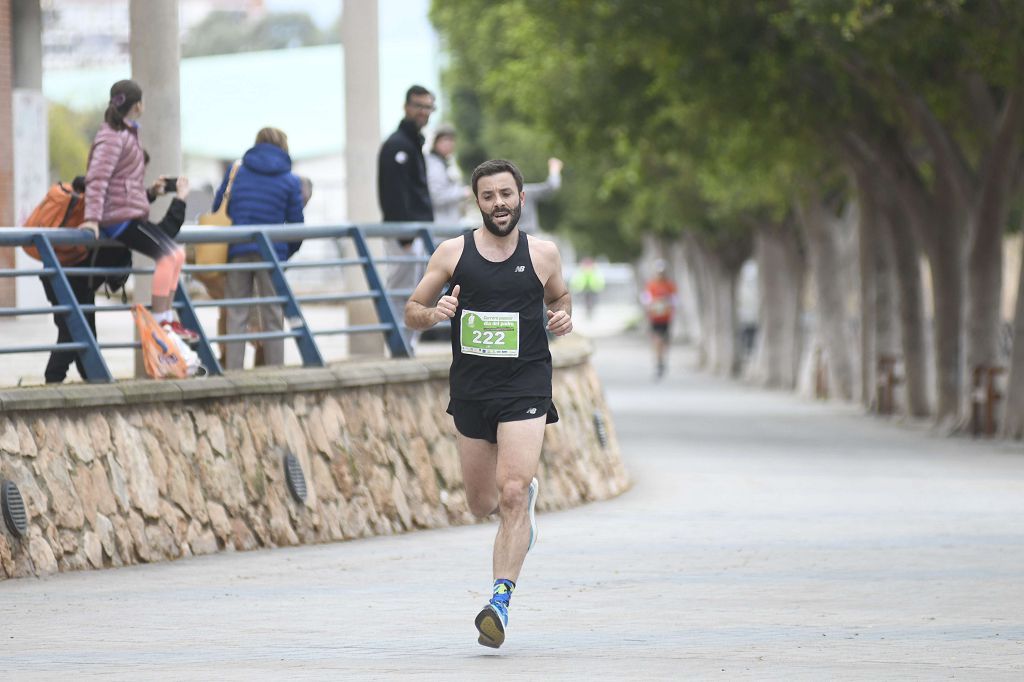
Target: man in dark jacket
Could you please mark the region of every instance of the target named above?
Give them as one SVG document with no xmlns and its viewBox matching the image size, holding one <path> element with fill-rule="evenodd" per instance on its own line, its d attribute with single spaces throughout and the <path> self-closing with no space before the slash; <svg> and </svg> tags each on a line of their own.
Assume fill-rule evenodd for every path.
<svg viewBox="0 0 1024 682">
<path fill-rule="evenodd" d="M 382 144 L 378 158 L 378 196 L 384 222 L 433 222 L 434 216 L 428 187 L 426 168 L 422 150 L 425 140 L 421 133 L 435 108 L 433 94 L 422 86 L 413 85 L 406 93 L 404 118 L 395 132 Z M 391 266 L 385 285 L 387 289 L 411 289 L 416 285 L 422 266 L 416 263 L 398 263 Z M 411 239 L 387 241 L 387 255 L 403 256 L 422 255 L 422 247 Z M 396 311 L 403 311 L 408 294 L 392 296 Z"/>
</svg>

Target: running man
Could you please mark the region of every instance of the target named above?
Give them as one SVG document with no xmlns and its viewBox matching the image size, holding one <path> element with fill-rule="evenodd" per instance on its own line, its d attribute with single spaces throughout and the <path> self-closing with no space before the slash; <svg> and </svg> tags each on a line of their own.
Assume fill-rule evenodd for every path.
<svg viewBox="0 0 1024 682">
<path fill-rule="evenodd" d="M 670 336 L 670 326 L 674 312 L 677 307 L 677 290 L 675 284 L 667 275 L 667 267 L 665 261 L 659 259 L 655 264 L 655 277 L 647 283 L 642 296 L 642 301 L 650 324 L 653 340 L 656 366 L 655 375 L 656 380 L 662 378 L 666 371 L 666 360 L 668 343 Z"/>
<path fill-rule="evenodd" d="M 526 554 L 538 538 L 534 514 L 538 490 L 537 471 L 546 425 L 559 419 L 552 401 L 552 366 L 546 331 L 560 337 L 572 331 L 571 296 L 563 279 L 560 255 L 555 244 L 521 233 L 517 226 L 525 199 L 521 172 L 509 161 L 493 160 L 482 163 L 473 172 L 471 183 L 484 227 L 440 243 L 405 308 L 405 322 L 410 329 L 423 330 L 451 318 L 452 363 L 450 373 L 450 402 L 446 412 L 453 415 L 466 494 L 471 512 L 479 518 L 498 513 L 500 521 L 493 551 L 493 596 L 475 619 L 481 645 L 497 648 L 504 642 L 510 601 Z M 451 286 L 448 295 L 438 297 L 446 283 Z"/>
</svg>

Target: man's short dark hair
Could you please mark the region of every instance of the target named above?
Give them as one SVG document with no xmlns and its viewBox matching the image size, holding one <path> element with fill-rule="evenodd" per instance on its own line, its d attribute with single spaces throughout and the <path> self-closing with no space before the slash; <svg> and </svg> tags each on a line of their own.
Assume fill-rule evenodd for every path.
<svg viewBox="0 0 1024 682">
<path fill-rule="evenodd" d="M 405 104 L 410 104 L 413 96 L 420 96 L 427 95 L 433 97 L 433 93 L 422 86 L 418 85 L 413 85 L 408 90 L 406 94 Z"/>
<path fill-rule="evenodd" d="M 513 175 L 517 185 L 518 191 L 523 192 L 523 177 L 519 169 L 510 161 L 502 159 L 494 159 L 483 162 L 474 169 L 471 182 L 474 195 L 477 196 L 477 188 L 479 179 L 485 177 L 507 172 Z"/>
</svg>

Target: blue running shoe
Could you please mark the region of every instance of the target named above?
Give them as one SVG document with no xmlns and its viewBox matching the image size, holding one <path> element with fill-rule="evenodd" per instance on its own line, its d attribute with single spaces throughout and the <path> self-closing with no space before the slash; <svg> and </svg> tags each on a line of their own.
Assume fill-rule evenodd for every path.
<svg viewBox="0 0 1024 682">
<path fill-rule="evenodd" d="M 533 478 L 530 484 L 528 492 L 528 507 L 530 527 L 530 537 L 528 551 L 533 547 L 537 540 L 538 532 L 535 516 L 535 509 L 539 488 L 539 483 L 537 478 Z"/>
<path fill-rule="evenodd" d="M 478 643 L 491 648 L 499 648 L 505 640 L 505 630 L 508 620 L 508 612 L 506 604 L 492 600 L 481 611 L 475 619 L 475 625 L 479 632 Z"/>
</svg>

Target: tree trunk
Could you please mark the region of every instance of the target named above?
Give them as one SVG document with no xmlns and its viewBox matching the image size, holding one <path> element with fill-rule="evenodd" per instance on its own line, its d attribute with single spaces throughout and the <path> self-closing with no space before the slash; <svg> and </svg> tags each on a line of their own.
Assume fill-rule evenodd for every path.
<svg viewBox="0 0 1024 682">
<path fill-rule="evenodd" d="M 1008 201 L 1004 198 L 995 200 L 999 205 L 990 205 L 979 210 L 978 218 L 986 222 L 974 227 L 968 258 L 965 299 L 967 372 L 971 373 L 978 366 L 997 366 L 1001 361 L 999 354 L 999 336 L 1001 325 L 1001 304 L 1003 261 L 1003 230 L 1008 213 Z"/>
<path fill-rule="evenodd" d="M 802 342 L 800 326 L 804 272 L 804 264 L 796 231 L 791 225 L 765 225 L 759 227 L 755 235 L 755 249 L 758 269 L 759 309 L 759 325 L 751 377 L 755 382 L 770 388 L 794 389 L 796 385 Z"/>
<path fill-rule="evenodd" d="M 684 253 L 697 301 L 697 315 L 699 320 L 700 332 L 697 342 L 698 355 L 697 368 L 708 369 L 713 366 L 713 361 L 715 328 L 714 324 L 715 310 L 713 303 L 714 292 L 708 273 L 708 254 L 697 238 L 691 234 L 685 234 L 684 239 Z"/>
<path fill-rule="evenodd" d="M 725 363 L 723 356 L 725 350 L 722 337 L 724 326 L 722 318 L 723 312 L 728 312 L 721 303 L 721 298 L 723 294 L 721 290 L 721 265 L 718 261 L 716 255 L 707 248 L 701 247 L 704 288 L 707 298 L 707 319 L 709 332 L 708 345 L 708 358 L 707 369 L 716 374 L 722 373 L 722 368 Z"/>
<path fill-rule="evenodd" d="M 965 216 L 959 209 L 949 182 L 939 175 L 934 192 L 929 192 L 905 153 L 894 154 L 890 149 L 881 154 L 893 164 L 887 168 L 896 187 L 900 211 L 928 258 L 934 306 L 933 334 L 936 393 L 937 398 L 935 415 L 938 424 L 959 425 L 963 359 L 963 227 Z M 904 263 L 897 252 L 898 271 L 901 277 L 901 292 L 906 293 L 902 280 Z M 894 227 L 904 224 L 904 220 L 893 220 Z"/>
<path fill-rule="evenodd" d="M 881 186 L 876 172 L 869 164 L 854 163 L 859 193 L 862 202 L 863 218 L 869 218 L 872 225 L 862 230 L 862 237 L 872 239 L 871 249 L 861 249 L 872 261 L 874 281 L 874 350 L 876 354 L 870 361 L 873 376 L 879 357 L 897 358 L 902 349 L 904 383 L 906 391 L 906 410 L 911 416 L 922 417 L 930 413 L 928 394 L 927 368 L 928 350 L 924 314 L 919 249 L 900 205 L 893 199 L 889 188 Z"/>
<path fill-rule="evenodd" d="M 735 377 L 739 375 L 742 362 L 738 340 L 738 324 L 736 300 L 736 291 L 737 273 L 718 260 L 715 268 L 717 313 L 716 320 L 718 327 L 716 336 L 719 347 L 718 363 L 715 369 L 716 373 L 723 376 Z"/>
<path fill-rule="evenodd" d="M 685 248 L 681 240 L 672 241 L 669 251 L 670 258 L 666 259 L 677 274 L 675 279 L 678 289 L 679 306 L 674 317 L 676 321 L 673 325 L 673 339 L 687 345 L 695 341 L 700 335 L 700 322 L 698 314 L 698 301 L 693 282 L 693 274 L 685 256 Z"/>
<path fill-rule="evenodd" d="M 686 235 L 685 240 L 685 258 L 694 272 L 703 334 L 700 342 L 703 359 L 701 366 L 717 374 L 736 377 L 741 363 L 740 350 L 737 342 L 736 295 L 736 280 L 739 266 L 735 262 L 743 262 L 731 257 L 731 249 L 724 249 L 726 257 L 693 235 Z"/>
<path fill-rule="evenodd" d="M 1017 87 L 1010 94 L 999 119 L 992 147 L 982 166 L 979 189 L 973 208 L 972 233 L 968 256 L 966 328 L 967 370 L 972 373 L 976 366 L 997 366 L 1001 361 L 999 354 L 999 338 L 1001 326 L 1001 305 L 1003 253 L 1003 235 L 1006 228 L 1013 181 L 1019 156 L 1019 132 L 1024 114 L 1024 89 Z"/>
<path fill-rule="evenodd" d="M 882 233 L 886 250 L 890 251 L 898 289 L 898 298 L 900 330 L 899 336 L 904 368 L 903 379 L 906 389 L 907 413 L 914 417 L 924 417 L 931 414 L 928 385 L 928 366 L 929 350 L 924 313 L 921 262 L 920 253 L 906 218 L 899 205 L 892 201 L 884 203 Z"/>
<path fill-rule="evenodd" d="M 1013 329 L 1012 346 L 1005 412 L 1001 432 L 1007 438 L 1020 439 L 1024 434 L 1024 254 L 1022 254 L 1022 265 L 1019 278 Z"/>
<path fill-rule="evenodd" d="M 934 316 L 935 362 L 937 397 L 936 418 L 941 423 L 958 424 L 961 406 L 963 367 L 963 265 L 961 232 L 957 229 L 943 230 L 948 241 L 940 248 L 933 249 L 929 255 L 931 278 L 934 295 Z"/>
<path fill-rule="evenodd" d="M 854 374 L 848 338 L 843 284 L 837 274 L 841 271 L 836 234 L 836 222 L 830 219 L 829 213 L 818 196 L 800 204 L 799 219 L 804 231 L 817 298 L 817 312 L 821 337 L 824 342 L 831 381 L 832 394 L 848 401 L 854 398 Z"/>
<path fill-rule="evenodd" d="M 873 230 L 877 242 L 871 249 L 872 273 L 876 283 L 871 293 L 874 297 L 874 312 L 875 316 L 872 343 L 872 349 L 875 354 L 865 361 L 871 379 L 870 386 L 865 388 L 872 391 L 872 396 L 867 403 L 877 410 L 878 359 L 883 358 L 894 363 L 900 357 L 901 343 L 899 308 L 900 297 L 897 287 L 897 276 L 894 255 L 891 244 L 891 237 L 883 220 L 879 220 Z M 920 277 L 919 269 L 911 273 Z"/>
<path fill-rule="evenodd" d="M 861 403 L 870 410 L 876 410 L 876 369 L 878 358 L 892 352 L 886 347 L 890 330 L 889 324 L 890 304 L 886 264 L 885 259 L 887 253 L 881 246 L 878 208 L 872 193 L 860 189 L 858 199 L 860 206 L 860 219 L 858 223 L 859 245 L 861 328 L 860 340 L 861 360 Z"/>
</svg>

